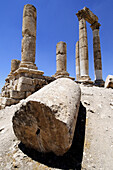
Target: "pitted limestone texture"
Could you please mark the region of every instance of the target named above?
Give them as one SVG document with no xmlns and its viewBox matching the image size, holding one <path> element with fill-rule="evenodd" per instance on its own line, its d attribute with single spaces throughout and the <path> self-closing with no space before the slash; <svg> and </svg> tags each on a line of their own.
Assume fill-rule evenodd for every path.
<svg viewBox="0 0 113 170">
<path fill-rule="evenodd" d="M 20 108 L 16 111 L 14 116 L 13 119 L 13 127 L 15 134 L 19 140 L 20 140 L 28 147 L 33 148 L 39 151 L 40 152 L 53 152 L 57 155 L 62 155 L 68 151 L 71 146 L 74 134 L 77 119 L 79 107 L 80 103 L 81 91 L 78 85 L 73 81 L 68 78 L 60 78 L 47 85 L 41 89 L 30 96 L 22 102 Z"/>
</svg>

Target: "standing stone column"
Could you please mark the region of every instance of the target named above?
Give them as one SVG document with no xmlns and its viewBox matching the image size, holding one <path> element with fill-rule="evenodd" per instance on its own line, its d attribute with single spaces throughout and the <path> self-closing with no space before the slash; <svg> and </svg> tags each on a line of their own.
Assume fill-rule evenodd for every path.
<svg viewBox="0 0 113 170">
<path fill-rule="evenodd" d="M 91 27 L 93 31 L 93 46 L 94 60 L 95 77 L 95 83 L 97 84 L 101 84 L 99 83 L 103 84 L 102 75 L 102 68 L 101 55 L 100 40 L 99 32 L 99 28 L 101 25 L 97 22 L 95 22 L 95 23 L 91 25 Z"/>
<path fill-rule="evenodd" d="M 35 58 L 36 42 L 36 18 L 37 20 L 36 13 L 36 8 L 33 6 L 29 4 L 28 4 L 24 6 L 23 14 L 23 18 L 22 33 L 23 38 L 22 41 L 21 59 L 21 65 L 19 66 L 23 67 L 27 67 L 30 68 L 37 69 L 36 65 L 34 64 L 35 62 Z"/>
<path fill-rule="evenodd" d="M 76 46 L 76 76 L 77 82 L 79 80 L 80 76 L 80 65 L 79 52 L 79 41 L 77 41 Z"/>
<path fill-rule="evenodd" d="M 67 70 L 67 56 L 66 47 L 66 43 L 61 41 L 58 43 L 57 42 L 56 49 L 56 63 L 57 71 L 54 76 L 54 77 L 58 78 L 61 77 L 65 77 L 69 76 L 69 73 L 65 70 Z"/>
<path fill-rule="evenodd" d="M 90 80 L 89 75 L 89 71 L 88 56 L 88 46 L 87 37 L 87 33 L 86 22 L 84 18 L 79 18 L 79 48 L 80 64 L 80 75 L 82 80 Z"/>
</svg>

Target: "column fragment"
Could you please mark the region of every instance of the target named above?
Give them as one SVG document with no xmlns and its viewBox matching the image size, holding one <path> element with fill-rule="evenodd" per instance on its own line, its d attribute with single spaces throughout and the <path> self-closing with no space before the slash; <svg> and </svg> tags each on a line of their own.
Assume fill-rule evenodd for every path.
<svg viewBox="0 0 113 170">
<path fill-rule="evenodd" d="M 77 82 L 79 80 L 80 76 L 80 65 L 79 52 L 79 41 L 77 41 L 76 46 L 76 76 Z"/>
<path fill-rule="evenodd" d="M 20 60 L 14 59 L 12 60 L 11 61 L 11 73 L 15 71 L 19 68 L 20 62 Z"/>
<path fill-rule="evenodd" d="M 57 71 L 54 76 L 54 77 L 58 78 L 61 77 L 65 77 L 69 76 L 69 73 L 67 71 L 67 56 L 66 43 L 61 41 L 58 43 L 57 42 L 56 49 L 56 66 L 57 70 L 56 68 Z"/>
</svg>

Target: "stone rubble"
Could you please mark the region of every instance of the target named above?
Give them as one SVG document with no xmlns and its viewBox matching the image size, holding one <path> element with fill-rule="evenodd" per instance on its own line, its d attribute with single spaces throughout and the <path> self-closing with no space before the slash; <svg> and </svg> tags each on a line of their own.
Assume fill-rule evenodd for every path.
<svg viewBox="0 0 113 170">
<path fill-rule="evenodd" d="M 113 88 L 113 75 L 108 75 L 105 82 L 105 88 Z"/>
</svg>

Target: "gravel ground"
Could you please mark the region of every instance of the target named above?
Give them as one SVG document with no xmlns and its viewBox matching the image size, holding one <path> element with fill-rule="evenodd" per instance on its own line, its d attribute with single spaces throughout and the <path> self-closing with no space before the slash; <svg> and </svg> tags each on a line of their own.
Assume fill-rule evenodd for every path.
<svg viewBox="0 0 113 170">
<path fill-rule="evenodd" d="M 13 132 L 12 125 L 12 117 L 19 104 L 12 106 L 0 111 L 0 170 L 11 170 L 15 169 L 22 170 L 42 170 L 62 169 L 93 170 L 93 169 L 98 170 L 113 170 L 113 89 L 107 89 L 96 87 L 89 87 L 82 85 L 80 85 L 82 93 L 81 98 L 81 104 L 78 117 L 73 143 L 71 148 L 64 156 L 60 157 L 55 156 L 53 153 L 45 154 L 39 153 L 34 150 L 26 148 L 23 144 L 18 141 Z"/>
</svg>

